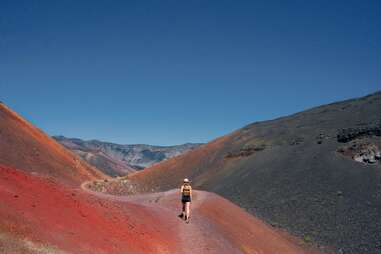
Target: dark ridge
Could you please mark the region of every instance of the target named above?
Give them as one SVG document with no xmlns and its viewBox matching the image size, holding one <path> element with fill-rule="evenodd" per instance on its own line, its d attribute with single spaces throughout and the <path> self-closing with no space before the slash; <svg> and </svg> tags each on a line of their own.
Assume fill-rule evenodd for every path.
<svg viewBox="0 0 381 254">
<path fill-rule="evenodd" d="M 373 124 L 368 126 L 355 128 L 347 128 L 341 129 L 338 131 L 337 140 L 339 142 L 346 143 L 358 138 L 363 137 L 381 136 L 381 122 L 377 124 Z"/>
</svg>

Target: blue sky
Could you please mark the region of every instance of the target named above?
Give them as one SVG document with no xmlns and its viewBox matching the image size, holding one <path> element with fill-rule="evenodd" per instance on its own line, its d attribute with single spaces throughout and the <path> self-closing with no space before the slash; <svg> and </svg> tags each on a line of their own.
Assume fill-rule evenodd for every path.
<svg viewBox="0 0 381 254">
<path fill-rule="evenodd" d="M 270 119 L 334 101 L 366 95 L 381 89 L 381 1 L 292 1 L 202 1 L 28 1 L 2 1 L 0 7 L 0 99 L 49 134 L 103 140 L 119 143 L 145 143 L 167 145 L 189 142 L 205 142 L 255 121 Z"/>
</svg>

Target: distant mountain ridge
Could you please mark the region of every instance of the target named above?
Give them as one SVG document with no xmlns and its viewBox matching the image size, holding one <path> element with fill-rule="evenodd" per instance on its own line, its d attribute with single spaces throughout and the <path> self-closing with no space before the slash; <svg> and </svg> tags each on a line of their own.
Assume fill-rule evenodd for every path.
<svg viewBox="0 0 381 254">
<path fill-rule="evenodd" d="M 54 139 L 66 147 L 74 152 L 89 163 L 101 170 L 106 174 L 112 176 L 118 176 L 125 175 L 129 173 L 149 167 L 164 160 L 183 154 L 200 146 L 202 144 L 194 143 L 188 143 L 180 145 L 168 146 L 158 146 L 143 144 L 125 144 L 127 145 L 118 144 L 96 140 L 84 140 L 77 138 L 70 138 L 63 136 L 53 136 Z"/>
</svg>

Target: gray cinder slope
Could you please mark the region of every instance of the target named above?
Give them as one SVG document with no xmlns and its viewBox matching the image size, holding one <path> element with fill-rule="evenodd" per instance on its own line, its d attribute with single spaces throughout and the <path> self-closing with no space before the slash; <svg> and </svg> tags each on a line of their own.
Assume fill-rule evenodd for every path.
<svg viewBox="0 0 381 254">
<path fill-rule="evenodd" d="M 177 186 L 182 177 L 191 177 L 195 187 L 216 192 L 233 201 L 274 226 L 283 228 L 310 241 L 332 247 L 345 253 L 381 253 L 381 165 L 379 160 L 371 164 L 354 160 L 342 152 L 353 147 L 368 145 L 381 149 L 381 91 L 365 97 L 331 104 L 315 108 L 289 116 L 269 121 L 254 123 L 181 156 L 164 162 L 133 176 L 130 180 L 145 190 L 164 190 Z"/>
</svg>

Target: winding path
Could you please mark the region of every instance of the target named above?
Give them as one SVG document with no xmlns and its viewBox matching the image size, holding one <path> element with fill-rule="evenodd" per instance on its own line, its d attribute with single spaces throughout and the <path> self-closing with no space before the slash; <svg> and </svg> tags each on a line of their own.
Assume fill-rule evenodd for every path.
<svg viewBox="0 0 381 254">
<path fill-rule="evenodd" d="M 194 191 L 191 209 L 192 214 L 190 223 L 186 224 L 183 220 L 177 217 L 181 210 L 181 204 L 179 201 L 179 190 L 174 189 L 170 191 L 146 194 L 140 194 L 129 196 L 118 196 L 97 192 L 86 188 L 87 181 L 81 185 L 83 190 L 104 199 L 143 205 L 150 208 L 157 215 L 158 221 L 162 217 L 170 217 L 173 229 L 181 240 L 182 249 L 179 253 L 189 254 L 200 253 L 229 253 L 233 254 L 242 252 L 233 247 L 225 238 L 215 232 L 212 223 L 208 222 L 204 216 L 200 216 L 199 208 L 207 199 L 209 193 L 202 191 Z"/>
<path fill-rule="evenodd" d="M 158 220 L 165 220 L 178 237 L 179 253 L 189 254 L 194 253 L 203 254 L 201 253 L 219 254 L 223 253 L 230 254 L 240 253 L 255 254 L 263 254 L 267 253 L 276 254 L 287 254 L 318 253 L 317 251 L 311 250 L 297 244 L 290 238 L 285 237 L 262 222 L 226 200 L 215 194 L 203 191 L 194 191 L 191 209 L 191 222 L 187 224 L 177 216 L 181 210 L 181 204 L 179 201 L 179 190 L 175 189 L 164 192 L 145 194 L 140 194 L 129 196 L 117 196 L 93 191 L 85 187 L 88 183 L 84 182 L 81 187 L 85 191 L 103 199 L 142 205 L 148 208 Z"/>
</svg>

